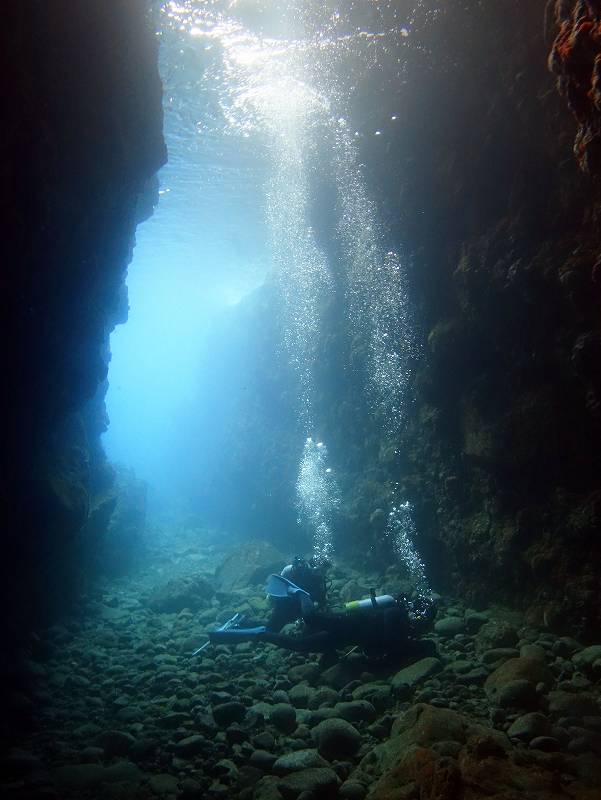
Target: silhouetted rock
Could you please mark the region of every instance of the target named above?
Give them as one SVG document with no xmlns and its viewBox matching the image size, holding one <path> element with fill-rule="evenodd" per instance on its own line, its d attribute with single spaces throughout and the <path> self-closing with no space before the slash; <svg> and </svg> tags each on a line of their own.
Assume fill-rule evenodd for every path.
<svg viewBox="0 0 601 800">
<path fill-rule="evenodd" d="M 229 592 L 239 589 L 245 590 L 249 587 L 258 583 L 263 584 L 270 573 L 275 572 L 279 573 L 286 563 L 285 557 L 273 545 L 263 541 L 251 541 L 236 548 L 226 558 L 216 571 L 215 578 L 220 590 Z"/>
<path fill-rule="evenodd" d="M 157 613 L 178 613 L 183 610 L 197 611 L 207 605 L 214 593 L 214 588 L 206 577 L 199 576 L 187 578 L 183 578 L 171 581 L 164 585 L 156 588 L 147 600 L 148 606 Z"/>
</svg>

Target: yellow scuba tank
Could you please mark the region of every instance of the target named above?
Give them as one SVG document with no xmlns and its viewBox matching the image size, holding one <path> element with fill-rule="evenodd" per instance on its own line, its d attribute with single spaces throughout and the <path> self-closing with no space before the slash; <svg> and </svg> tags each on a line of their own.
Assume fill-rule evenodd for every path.
<svg viewBox="0 0 601 800">
<path fill-rule="evenodd" d="M 345 611 L 350 612 L 356 612 L 367 611 L 375 608 L 379 608 L 397 604 L 393 596 L 386 594 L 377 596 L 373 593 L 371 597 L 360 600 L 352 601 L 345 603 Z"/>
</svg>

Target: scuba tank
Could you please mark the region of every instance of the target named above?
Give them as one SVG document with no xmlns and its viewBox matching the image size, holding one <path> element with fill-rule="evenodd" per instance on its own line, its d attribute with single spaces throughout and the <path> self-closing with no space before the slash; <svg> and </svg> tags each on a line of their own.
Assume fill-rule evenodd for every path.
<svg viewBox="0 0 601 800">
<path fill-rule="evenodd" d="M 345 603 L 345 611 L 350 612 L 361 612 L 384 607 L 396 605 L 396 600 L 392 596 L 387 594 L 376 596 L 374 592 L 372 592 L 371 596 L 365 599 L 352 601 Z"/>
</svg>

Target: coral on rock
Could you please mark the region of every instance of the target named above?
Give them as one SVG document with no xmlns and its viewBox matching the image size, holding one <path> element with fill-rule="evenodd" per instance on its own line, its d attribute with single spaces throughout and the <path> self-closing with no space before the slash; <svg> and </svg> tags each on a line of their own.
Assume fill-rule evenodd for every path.
<svg viewBox="0 0 601 800">
<path fill-rule="evenodd" d="M 574 153 L 582 170 L 596 176 L 601 168 L 601 4 L 596 0 L 555 0 L 555 20 L 559 28 L 549 56 L 549 67 L 557 76 L 557 88 L 566 101 L 578 124 L 578 128 L 574 144 Z"/>
</svg>

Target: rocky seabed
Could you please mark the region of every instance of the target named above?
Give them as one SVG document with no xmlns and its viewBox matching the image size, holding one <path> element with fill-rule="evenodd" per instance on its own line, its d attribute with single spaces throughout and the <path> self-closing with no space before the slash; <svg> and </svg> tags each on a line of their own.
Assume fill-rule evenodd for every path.
<svg viewBox="0 0 601 800">
<path fill-rule="evenodd" d="M 227 556 L 218 544 L 201 548 L 189 543 L 178 551 L 156 548 L 149 562 L 134 575 L 102 584 L 75 617 L 35 635 L 25 668 L 29 677 L 28 689 L 13 692 L 11 702 L 27 725 L 3 759 L 0 790 L 5 798 L 147 798 L 273 800 L 333 798 L 383 800 L 512 800 L 516 798 L 598 800 L 601 796 L 601 648 L 528 626 L 519 614 L 500 608 L 472 610 L 454 598 L 442 597 L 433 633 L 437 654 L 407 664 L 367 658 L 356 650 L 334 660 L 288 653 L 271 646 L 245 643 L 232 647 L 210 647 L 195 659 L 189 654 L 205 640 L 205 631 L 239 611 L 261 616 L 269 610 L 260 581 L 242 588 L 235 566 L 250 576 L 262 571 L 244 548 Z M 363 575 L 339 563 L 332 572 L 331 598 L 334 603 L 350 599 L 372 586 L 385 590 L 392 576 Z M 254 553 L 264 559 L 269 547 Z"/>
</svg>

